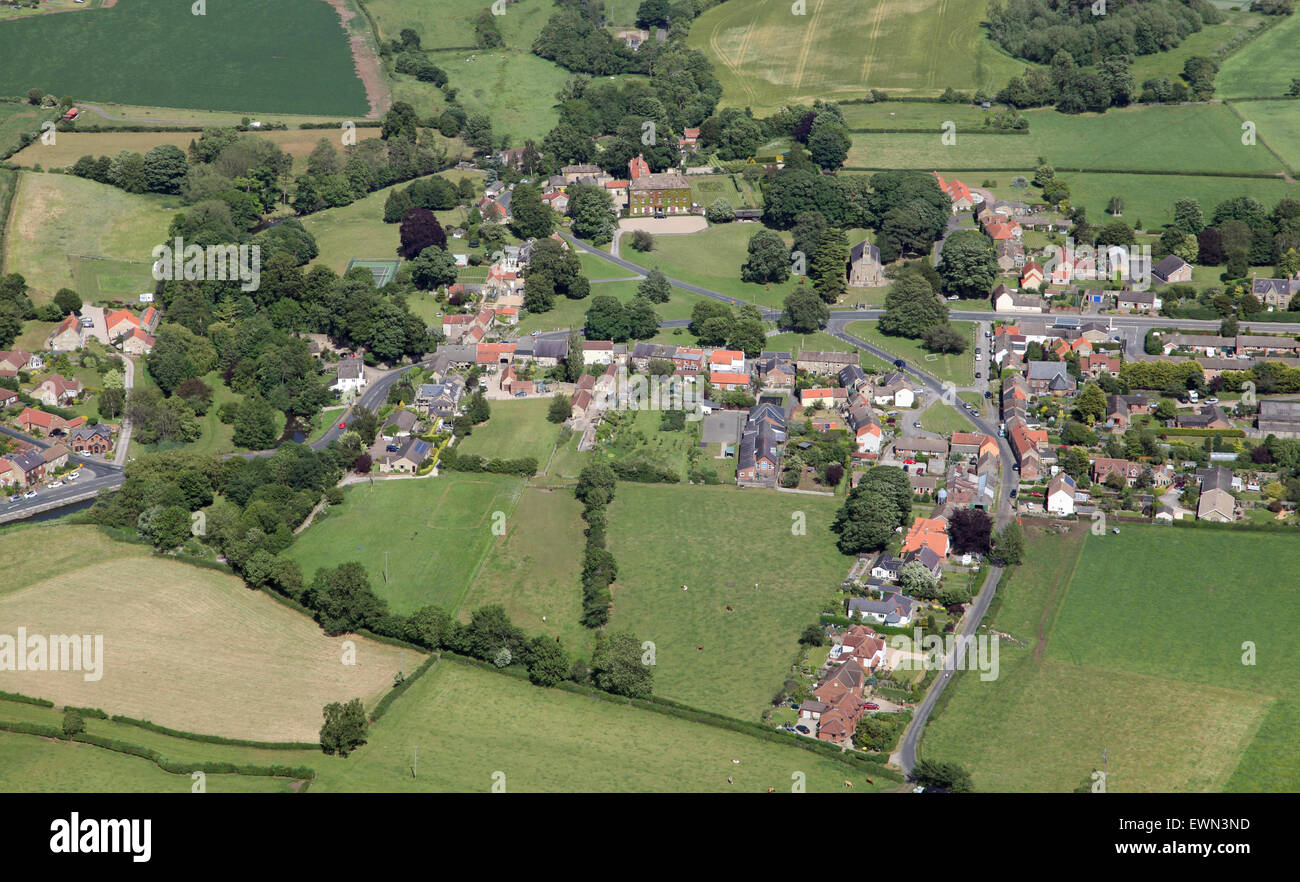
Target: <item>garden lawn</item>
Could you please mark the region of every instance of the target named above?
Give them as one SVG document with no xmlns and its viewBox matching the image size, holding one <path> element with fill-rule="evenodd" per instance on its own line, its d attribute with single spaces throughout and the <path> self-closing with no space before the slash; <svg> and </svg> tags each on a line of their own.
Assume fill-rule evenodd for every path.
<svg viewBox="0 0 1300 882">
<path fill-rule="evenodd" d="M 444 658 L 394 702 L 387 714 L 371 729 L 367 743 L 343 762 L 322 765 L 312 792 L 372 791 L 399 792 L 488 792 L 503 787 L 508 792 L 765 792 L 770 786 L 787 793 L 795 772 L 805 773 L 808 792 L 846 792 L 843 780 L 853 780 L 856 793 L 881 791 L 886 783 L 868 785 L 864 773 L 791 745 L 766 742 L 755 737 L 564 691 L 534 687 L 524 679 L 468 666 Z M 413 745 L 419 745 L 418 775 L 413 773 Z"/>
<path fill-rule="evenodd" d="M 959 386 L 968 386 L 974 382 L 974 338 L 976 327 L 974 322 L 951 322 L 954 328 L 967 335 L 971 342 L 964 353 L 939 355 L 926 351 L 920 341 L 885 335 L 878 330 L 878 321 L 859 321 L 850 323 L 845 329 L 848 334 L 858 337 L 886 351 L 945 382 L 952 382 Z"/>
<path fill-rule="evenodd" d="M 955 408 L 941 402 L 936 402 L 926 409 L 919 420 L 925 430 L 939 433 L 946 436 L 956 432 L 962 432 L 969 431 L 971 427 L 969 420 Z"/>
<path fill-rule="evenodd" d="M 835 595 L 852 561 L 838 552 L 829 526 L 840 503 L 834 498 L 723 486 L 649 485 L 620 482 L 609 510 L 609 548 L 618 562 L 618 579 L 614 584 L 610 630 L 626 629 L 657 647 L 656 694 L 746 720 L 756 720 L 780 688 L 798 651 L 797 637 L 806 625 L 815 622 L 825 600 Z M 791 531 L 802 523 L 807 527 L 801 535 Z"/>
<path fill-rule="evenodd" d="M 300 563 L 308 580 L 318 567 L 332 567 L 349 560 L 363 564 L 375 593 L 387 601 L 392 612 L 406 615 L 430 603 L 452 613 L 458 610 L 493 541 L 494 512 L 503 512 L 507 519 L 513 513 L 524 483 L 522 478 L 492 475 L 448 472 L 439 477 L 389 479 L 348 485 L 343 504 L 331 507 L 297 538 L 285 554 Z M 388 555 L 389 582 L 384 581 L 385 551 Z"/>
</svg>

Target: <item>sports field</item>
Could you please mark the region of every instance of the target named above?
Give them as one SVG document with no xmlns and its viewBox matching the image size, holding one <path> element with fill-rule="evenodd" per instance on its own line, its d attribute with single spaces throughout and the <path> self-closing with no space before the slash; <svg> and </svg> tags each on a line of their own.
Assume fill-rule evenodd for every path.
<svg viewBox="0 0 1300 882">
<path fill-rule="evenodd" d="M 1265 33 L 1232 55 L 1223 63 L 1215 82 L 1217 96 L 1229 99 L 1286 95 L 1292 78 L 1300 73 L 1300 16 L 1293 14 L 1280 21 Z"/>
<path fill-rule="evenodd" d="M 660 714 L 553 689 L 536 688 L 523 679 L 442 660 L 393 703 L 387 714 L 371 729 L 368 743 L 345 761 L 322 764 L 312 792 L 371 791 L 396 792 L 490 792 L 495 784 L 509 792 L 760 792 L 790 792 L 795 772 L 803 772 L 808 792 L 845 792 L 844 780 L 854 781 L 853 792 L 878 792 L 891 783 L 877 777 L 875 786 L 866 782 L 864 773 L 804 750 Z"/>
<path fill-rule="evenodd" d="M 354 258 L 348 262 L 346 269 L 348 271 L 358 267 L 371 271 L 375 286 L 380 288 L 392 281 L 400 266 L 401 261 L 397 259 L 376 259 Z"/>
<path fill-rule="evenodd" d="M 153 247 L 166 238 L 167 227 L 180 205 L 177 197 L 129 194 L 115 187 L 72 176 L 22 171 L 9 227 L 5 231 L 3 272 L 20 272 L 26 277 L 36 303 L 49 302 L 58 289 L 75 285 L 71 255 L 99 256 L 131 261 L 149 260 Z M 109 280 L 110 291 L 141 279 L 132 272 L 128 281 Z M 87 290 L 82 297 L 94 296 Z"/>
<path fill-rule="evenodd" d="M 86 13 L 39 16 L 5 22 L 0 29 L 0 94 L 21 95 L 34 86 L 58 95 L 72 95 L 82 100 L 237 111 L 273 111 L 364 116 L 369 110 L 364 87 L 355 70 L 348 39 L 335 8 L 318 0 L 284 0 L 271 4 L 248 0 L 231 0 L 207 5 L 205 16 L 192 15 L 191 4 L 153 0 L 134 0 Z"/>
<path fill-rule="evenodd" d="M 1123 525 L 1121 535 L 1090 536 L 1083 527 L 1064 537 L 1030 527 L 1027 561 L 998 592 L 1004 596 L 992 626 L 1028 643 L 1025 648 L 1002 644 L 1000 677 L 991 683 L 960 675 L 947 706 L 928 725 L 921 755 L 934 759 L 956 759 L 972 770 L 977 790 L 1072 791 L 1100 767 L 1106 750 L 1109 792 L 1294 790 L 1300 783 L 1300 770 L 1291 735 L 1300 719 L 1300 695 L 1295 686 L 1300 654 L 1290 637 L 1295 618 L 1288 614 L 1234 614 L 1230 610 L 1293 610 L 1296 587 L 1276 574 L 1293 571 L 1300 561 L 1291 536 L 1217 530 Z M 1256 664 L 1243 663 L 1247 643 L 1256 647 Z"/>
<path fill-rule="evenodd" d="M 328 638 L 311 619 L 246 586 L 230 574 L 151 556 L 148 546 L 114 542 L 92 527 L 49 526 L 40 528 L 39 543 L 33 532 L 21 531 L 0 535 L 0 552 L 7 570 L 26 561 L 24 586 L 0 595 L 0 621 L 25 627 L 29 634 L 86 634 L 103 636 L 103 678 L 89 681 L 78 671 L 0 671 L 0 690 L 35 695 L 62 704 L 86 705 L 188 731 L 264 740 L 312 741 L 317 737 L 323 704 L 359 696 L 370 707 L 389 687 L 401 663 L 400 650 L 356 637 L 356 665 L 342 664 L 341 638 Z"/>
<path fill-rule="evenodd" d="M 798 651 L 797 637 L 805 626 L 816 621 L 823 602 L 836 592 L 852 561 L 837 551 L 829 526 L 840 501 L 830 497 L 744 490 L 731 486 L 654 485 L 620 482 L 609 510 L 609 548 L 618 562 L 619 576 L 614 585 L 610 629 L 631 629 L 640 639 L 654 642 L 657 648 L 656 693 L 696 706 L 747 720 L 756 720 L 783 682 Z M 807 527 L 801 535 L 791 532 L 802 523 Z"/>
<path fill-rule="evenodd" d="M 793 15 L 789 0 L 754 0 L 719 4 L 701 15 L 692 27 L 687 43 L 709 55 L 724 89 L 723 103 L 769 111 L 787 103 L 856 98 L 875 88 L 901 94 L 932 95 L 950 87 L 969 90 L 980 87 L 996 90 L 1025 67 L 986 39 L 981 26 L 987 7 L 985 0 L 806 0 L 806 15 Z"/>
<path fill-rule="evenodd" d="M 306 529 L 284 554 L 300 562 L 308 580 L 318 567 L 331 567 L 350 560 L 364 565 L 374 590 L 396 614 L 408 614 L 430 603 L 451 612 L 458 610 L 493 541 L 494 513 L 503 512 L 508 526 L 523 486 L 522 478 L 449 472 L 437 478 L 376 480 L 373 487 L 368 482 L 348 485 L 344 504 L 330 507 L 328 516 Z M 388 560 L 388 583 L 384 581 L 385 552 Z"/>
</svg>

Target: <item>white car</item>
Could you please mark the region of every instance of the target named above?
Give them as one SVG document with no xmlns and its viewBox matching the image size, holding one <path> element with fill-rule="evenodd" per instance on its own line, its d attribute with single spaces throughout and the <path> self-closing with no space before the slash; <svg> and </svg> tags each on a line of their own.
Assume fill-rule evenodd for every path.
<svg viewBox="0 0 1300 882">
<path fill-rule="evenodd" d="M 60 487 L 64 484 L 61 480 L 59 481 L 55 481 L 48 485 L 50 489 Z"/>
<path fill-rule="evenodd" d="M 38 495 L 36 491 L 32 490 L 27 492 L 23 494 L 23 498 L 28 499 L 34 498 Z"/>
<path fill-rule="evenodd" d="M 79 471 L 75 471 L 67 476 L 67 480 L 74 480 L 78 479 L 80 475 Z"/>
</svg>

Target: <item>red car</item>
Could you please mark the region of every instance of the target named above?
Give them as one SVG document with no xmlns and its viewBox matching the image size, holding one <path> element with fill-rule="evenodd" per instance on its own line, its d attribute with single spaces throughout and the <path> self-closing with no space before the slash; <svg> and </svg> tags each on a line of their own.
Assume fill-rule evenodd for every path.
<svg viewBox="0 0 1300 882">
<path fill-rule="evenodd" d="M 347 422 L 342 422 L 338 423 L 338 428 L 341 429 L 345 429 L 347 424 L 345 423 Z"/>
<path fill-rule="evenodd" d="M 864 705 L 867 710 L 875 710 L 879 709 L 879 705 L 873 702 L 869 702 Z"/>
</svg>

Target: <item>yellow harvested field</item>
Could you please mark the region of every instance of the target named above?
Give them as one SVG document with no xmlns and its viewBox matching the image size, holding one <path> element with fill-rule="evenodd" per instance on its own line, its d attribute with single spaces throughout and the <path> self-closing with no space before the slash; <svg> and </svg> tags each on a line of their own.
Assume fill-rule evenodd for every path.
<svg viewBox="0 0 1300 882">
<path fill-rule="evenodd" d="M 42 546 L 77 548 L 82 535 L 91 543 L 77 563 L 66 557 L 47 566 L 48 561 L 23 560 L 23 575 L 44 571 L 46 577 L 0 596 L 0 635 L 15 637 L 20 626 L 30 635 L 103 635 L 102 678 L 88 681 L 80 671 L 0 671 L 0 690 L 42 697 L 61 705 L 89 706 L 187 731 L 268 741 L 316 741 L 322 720 L 322 707 L 329 702 L 361 698 L 369 709 L 390 688 L 404 661 L 408 672 L 422 660 L 415 654 L 352 635 L 328 638 L 313 620 L 250 588 L 232 575 L 150 555 L 148 548 L 110 541 L 90 528 L 51 527 L 0 536 L 0 560 L 21 561 L 19 548 L 39 538 Z M 97 540 L 137 553 L 100 557 L 93 547 Z M 355 647 L 355 665 L 344 664 L 348 641 Z"/>
</svg>

